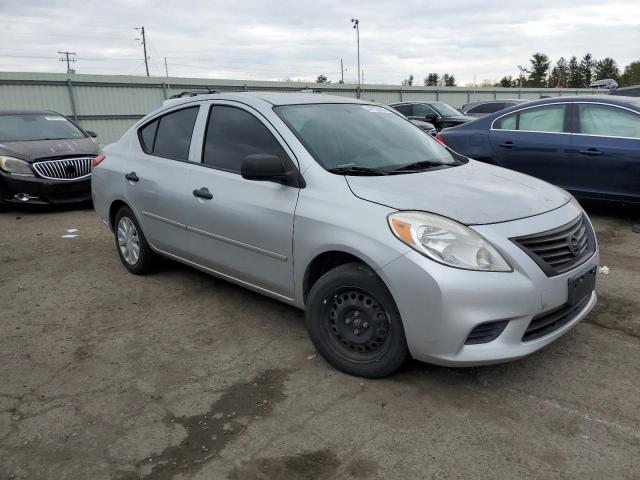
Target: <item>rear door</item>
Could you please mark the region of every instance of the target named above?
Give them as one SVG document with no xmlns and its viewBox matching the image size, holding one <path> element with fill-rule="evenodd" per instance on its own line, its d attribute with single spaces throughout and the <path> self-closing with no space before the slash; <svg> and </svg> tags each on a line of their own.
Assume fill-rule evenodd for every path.
<svg viewBox="0 0 640 480">
<path fill-rule="evenodd" d="M 245 180 L 240 174 L 242 161 L 249 154 L 273 154 L 290 163 L 293 157 L 275 130 L 260 114 L 249 107 L 231 102 L 218 102 L 211 104 L 201 149 L 202 164 L 191 165 L 187 179 L 187 188 L 190 198 L 186 223 L 190 235 L 189 246 L 193 261 L 217 272 L 286 298 L 293 298 L 293 252 L 292 248 L 294 213 L 298 198 L 299 189 L 272 182 Z M 208 199 L 191 194 L 205 189 L 210 195 Z"/>
<path fill-rule="evenodd" d="M 572 160 L 574 164 L 575 190 L 578 194 L 587 197 L 637 201 L 640 199 L 640 113 L 622 107 L 604 104 L 586 102 L 575 104 L 574 126 Z"/>
<path fill-rule="evenodd" d="M 534 176 L 565 188 L 571 189 L 574 183 L 572 164 L 569 153 L 571 149 L 570 118 L 570 103 L 558 103 L 530 107 L 499 117 L 492 123 L 489 135 L 490 141 L 495 154 L 494 158 L 500 166 Z"/>
<path fill-rule="evenodd" d="M 185 219 L 185 188 L 187 177 L 192 135 L 199 109 L 198 105 L 179 108 L 154 119 L 141 127 L 138 131 L 139 146 L 135 146 L 131 164 L 126 167 L 125 178 L 125 195 L 141 224 L 144 233 L 150 243 L 158 249 L 181 256 L 185 253 L 187 238 Z"/>
</svg>

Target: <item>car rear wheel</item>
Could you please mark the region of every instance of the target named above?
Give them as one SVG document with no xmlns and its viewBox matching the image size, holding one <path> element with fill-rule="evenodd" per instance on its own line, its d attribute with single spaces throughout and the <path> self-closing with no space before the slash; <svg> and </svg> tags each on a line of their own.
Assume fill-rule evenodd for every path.
<svg viewBox="0 0 640 480">
<path fill-rule="evenodd" d="M 367 378 L 380 378 L 395 372 L 406 362 L 409 357 L 402 321 L 392 296 L 380 278 L 367 266 L 357 263 L 351 263 L 339 266 L 323 275 L 313 286 L 308 297 L 306 312 L 306 323 L 312 342 L 321 355 L 334 367 L 346 373 Z"/>
<path fill-rule="evenodd" d="M 157 254 L 151 250 L 136 218 L 132 211 L 127 207 L 122 207 L 117 213 L 115 221 L 115 240 L 117 251 L 124 266 L 132 273 L 141 275 L 150 272 L 153 268 L 157 260 Z"/>
</svg>

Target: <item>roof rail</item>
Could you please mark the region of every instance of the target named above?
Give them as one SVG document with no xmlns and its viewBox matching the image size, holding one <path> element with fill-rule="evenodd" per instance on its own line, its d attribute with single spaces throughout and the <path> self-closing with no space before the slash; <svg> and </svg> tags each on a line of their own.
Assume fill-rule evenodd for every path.
<svg viewBox="0 0 640 480">
<path fill-rule="evenodd" d="M 205 95 L 219 93 L 219 91 L 205 87 L 204 89 L 198 90 L 190 90 L 181 92 L 177 94 L 172 95 L 169 99 L 176 99 L 186 97 L 193 97 L 199 95 Z"/>
</svg>

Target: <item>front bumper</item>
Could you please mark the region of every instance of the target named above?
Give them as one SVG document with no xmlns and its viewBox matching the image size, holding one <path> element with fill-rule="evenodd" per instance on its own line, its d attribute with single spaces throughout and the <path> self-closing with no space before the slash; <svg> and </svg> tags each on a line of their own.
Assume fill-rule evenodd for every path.
<svg viewBox="0 0 640 480">
<path fill-rule="evenodd" d="M 0 172 L 0 203 L 32 204 L 44 205 L 53 204 L 63 204 L 83 202 L 91 200 L 91 177 L 76 180 L 51 180 L 35 177 L 27 177 L 12 175 Z"/>
<path fill-rule="evenodd" d="M 517 359 L 532 353 L 559 338 L 589 313 L 597 301 L 594 290 L 583 307 L 574 313 L 569 321 L 547 334 L 531 341 L 522 341 L 523 335 L 534 317 L 567 304 L 569 279 L 598 266 L 598 251 L 584 263 L 570 271 L 554 277 L 547 277 L 536 263 L 508 239 L 518 236 L 540 232 L 568 223 L 582 213 L 579 208 L 570 203 L 556 210 L 525 219 L 497 224 L 472 227 L 498 248 L 514 268 L 514 272 L 484 272 L 456 269 L 433 262 L 413 250 L 380 269 L 379 273 L 391 291 L 401 315 L 409 348 L 413 357 L 419 360 L 447 366 L 470 366 L 497 363 Z M 506 328 L 494 341 L 478 344 L 464 344 L 471 331 L 479 325 L 496 321 L 508 321 Z"/>
</svg>

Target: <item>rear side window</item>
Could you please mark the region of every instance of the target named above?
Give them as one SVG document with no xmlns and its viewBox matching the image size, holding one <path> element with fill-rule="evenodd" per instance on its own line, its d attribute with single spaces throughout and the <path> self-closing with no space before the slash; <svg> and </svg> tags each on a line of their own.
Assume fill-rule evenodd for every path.
<svg viewBox="0 0 640 480">
<path fill-rule="evenodd" d="M 410 104 L 406 104 L 402 105 L 398 105 L 392 107 L 402 114 L 406 116 L 411 116 L 412 114 L 412 109 Z"/>
<path fill-rule="evenodd" d="M 265 125 L 253 115 L 242 109 L 226 106 L 213 106 L 210 111 L 203 151 L 203 163 L 215 168 L 239 174 L 243 160 L 246 156 L 256 154 L 268 154 L 275 155 L 285 160 L 287 155 L 279 143 Z"/>
<path fill-rule="evenodd" d="M 167 114 L 148 124 L 139 131 L 142 147 L 146 153 L 178 160 L 188 160 L 191 139 L 199 107 L 190 107 Z"/>
<path fill-rule="evenodd" d="M 640 115 L 623 109 L 603 105 L 589 104 L 578 104 L 579 119 L 580 127 L 580 133 L 592 135 L 604 136 L 623 137 L 640 138 Z"/>
<path fill-rule="evenodd" d="M 550 106 L 537 107 L 519 111 L 501 118 L 496 121 L 493 126 L 494 129 L 519 130 L 534 132 L 563 132 L 565 119 L 565 105 L 548 105 Z"/>
</svg>

